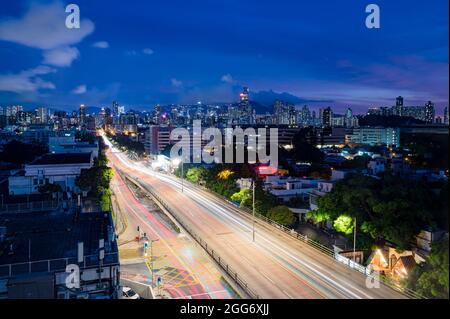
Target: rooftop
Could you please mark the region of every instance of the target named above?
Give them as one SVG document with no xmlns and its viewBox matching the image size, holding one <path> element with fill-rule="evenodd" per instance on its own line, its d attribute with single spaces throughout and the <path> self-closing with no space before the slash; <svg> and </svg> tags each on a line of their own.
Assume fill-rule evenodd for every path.
<svg viewBox="0 0 450 319">
<path fill-rule="evenodd" d="M 98 212 L 94 213 L 66 213 L 58 211 L 53 212 L 11 213 L 0 213 L 0 227 L 6 235 L 0 239 L 0 265 L 19 263 L 23 262 L 77 257 L 78 242 L 84 242 L 84 256 L 94 255 L 98 254 L 99 240 L 104 238 L 105 246 L 105 254 L 117 253 L 117 244 L 110 241 L 113 235 L 112 221 L 109 213 Z"/>
<path fill-rule="evenodd" d="M 91 153 L 62 153 L 60 154 L 46 154 L 35 160 L 29 165 L 47 165 L 76 164 L 80 164 L 84 163 L 89 164 L 91 161 Z"/>
</svg>

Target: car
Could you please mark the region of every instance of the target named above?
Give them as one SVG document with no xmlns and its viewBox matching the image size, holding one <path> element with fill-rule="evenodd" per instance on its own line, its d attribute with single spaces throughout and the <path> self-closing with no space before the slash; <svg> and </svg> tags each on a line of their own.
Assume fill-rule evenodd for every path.
<svg viewBox="0 0 450 319">
<path fill-rule="evenodd" d="M 122 299 L 140 299 L 140 296 L 133 290 L 129 287 L 125 286 L 123 287 L 122 288 Z"/>
</svg>

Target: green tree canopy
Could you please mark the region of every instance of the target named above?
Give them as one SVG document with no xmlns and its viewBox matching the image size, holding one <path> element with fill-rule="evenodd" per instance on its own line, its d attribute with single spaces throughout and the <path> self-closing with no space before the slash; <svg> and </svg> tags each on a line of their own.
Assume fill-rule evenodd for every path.
<svg viewBox="0 0 450 319">
<path fill-rule="evenodd" d="M 334 221 L 343 215 L 357 219 L 357 227 L 374 240 L 384 239 L 394 242 L 400 250 L 408 249 L 412 240 L 422 227 L 428 225 L 433 221 L 432 212 L 434 205 L 435 196 L 427 186 L 419 182 L 407 181 L 388 175 L 383 176 L 377 179 L 359 174 L 354 174 L 336 183 L 331 192 L 318 199 L 318 210 L 310 212 L 307 216 L 317 222 L 326 220 Z M 343 225 L 339 223 L 335 225 Z"/>
<path fill-rule="evenodd" d="M 239 202 L 241 205 L 242 207 L 243 205 L 243 203 L 249 201 L 252 197 L 252 192 L 248 189 L 243 189 L 238 192 L 234 193 L 231 197 L 231 200 Z"/>
<path fill-rule="evenodd" d="M 416 267 L 408 277 L 406 284 L 406 286 L 425 297 L 430 298 L 449 299 L 449 246 L 448 237 L 446 239 L 432 244 L 432 248 L 426 262 Z"/>
<path fill-rule="evenodd" d="M 205 169 L 202 167 L 192 167 L 191 169 L 190 167 L 186 173 L 186 179 L 191 182 L 196 184 L 203 180 L 205 173 Z"/>
<path fill-rule="evenodd" d="M 352 233 L 354 228 L 354 220 L 352 217 L 345 215 L 341 215 L 334 221 L 333 226 L 337 231 L 345 234 L 348 235 Z"/>
<path fill-rule="evenodd" d="M 277 206 L 270 209 L 267 215 L 268 218 L 284 226 L 288 226 L 292 225 L 295 221 L 295 217 L 291 210 L 286 206 Z"/>
</svg>

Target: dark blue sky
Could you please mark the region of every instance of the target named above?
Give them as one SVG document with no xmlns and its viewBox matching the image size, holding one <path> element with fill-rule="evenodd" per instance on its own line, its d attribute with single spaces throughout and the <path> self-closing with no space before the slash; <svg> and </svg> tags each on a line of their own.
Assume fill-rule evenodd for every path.
<svg viewBox="0 0 450 319">
<path fill-rule="evenodd" d="M 403 0 L 339 1 L 330 0 L 300 1 L 230 0 L 226 1 L 136 0 L 121 1 L 73 0 L 81 9 L 81 30 L 69 30 L 64 26 L 66 1 L 2 1 L 0 21 L 0 105 L 19 103 L 28 106 L 42 105 L 70 109 L 81 103 L 96 106 L 110 105 L 115 98 L 128 107 L 148 109 L 157 103 L 231 102 L 237 99 L 237 91 L 245 84 L 253 91 L 271 90 L 290 93 L 306 100 L 333 101 L 309 103 L 316 106 L 332 106 L 337 112 L 350 105 L 358 113 L 370 106 L 393 105 L 396 95 L 404 95 L 406 104 L 423 104 L 430 99 L 437 104 L 439 114 L 448 103 L 448 0 L 420 1 Z M 365 28 L 365 6 L 374 2 L 381 7 L 381 29 Z"/>
</svg>

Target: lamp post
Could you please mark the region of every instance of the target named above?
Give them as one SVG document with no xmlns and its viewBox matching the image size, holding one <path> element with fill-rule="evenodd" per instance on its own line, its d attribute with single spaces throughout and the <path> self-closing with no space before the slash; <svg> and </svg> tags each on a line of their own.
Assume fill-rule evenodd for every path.
<svg viewBox="0 0 450 319">
<path fill-rule="evenodd" d="M 177 167 L 181 164 L 181 191 L 184 192 L 184 163 L 183 159 L 175 158 L 177 159 L 172 160 L 172 164 Z"/>
<path fill-rule="evenodd" d="M 255 182 L 253 179 L 252 185 L 253 195 L 252 193 L 253 201 L 252 207 L 253 219 L 253 228 L 252 237 L 252 241 L 255 242 Z"/>
<path fill-rule="evenodd" d="M 181 177 L 181 191 L 184 192 L 184 162 L 185 161 L 181 160 L 181 166 L 182 170 Z"/>
</svg>

